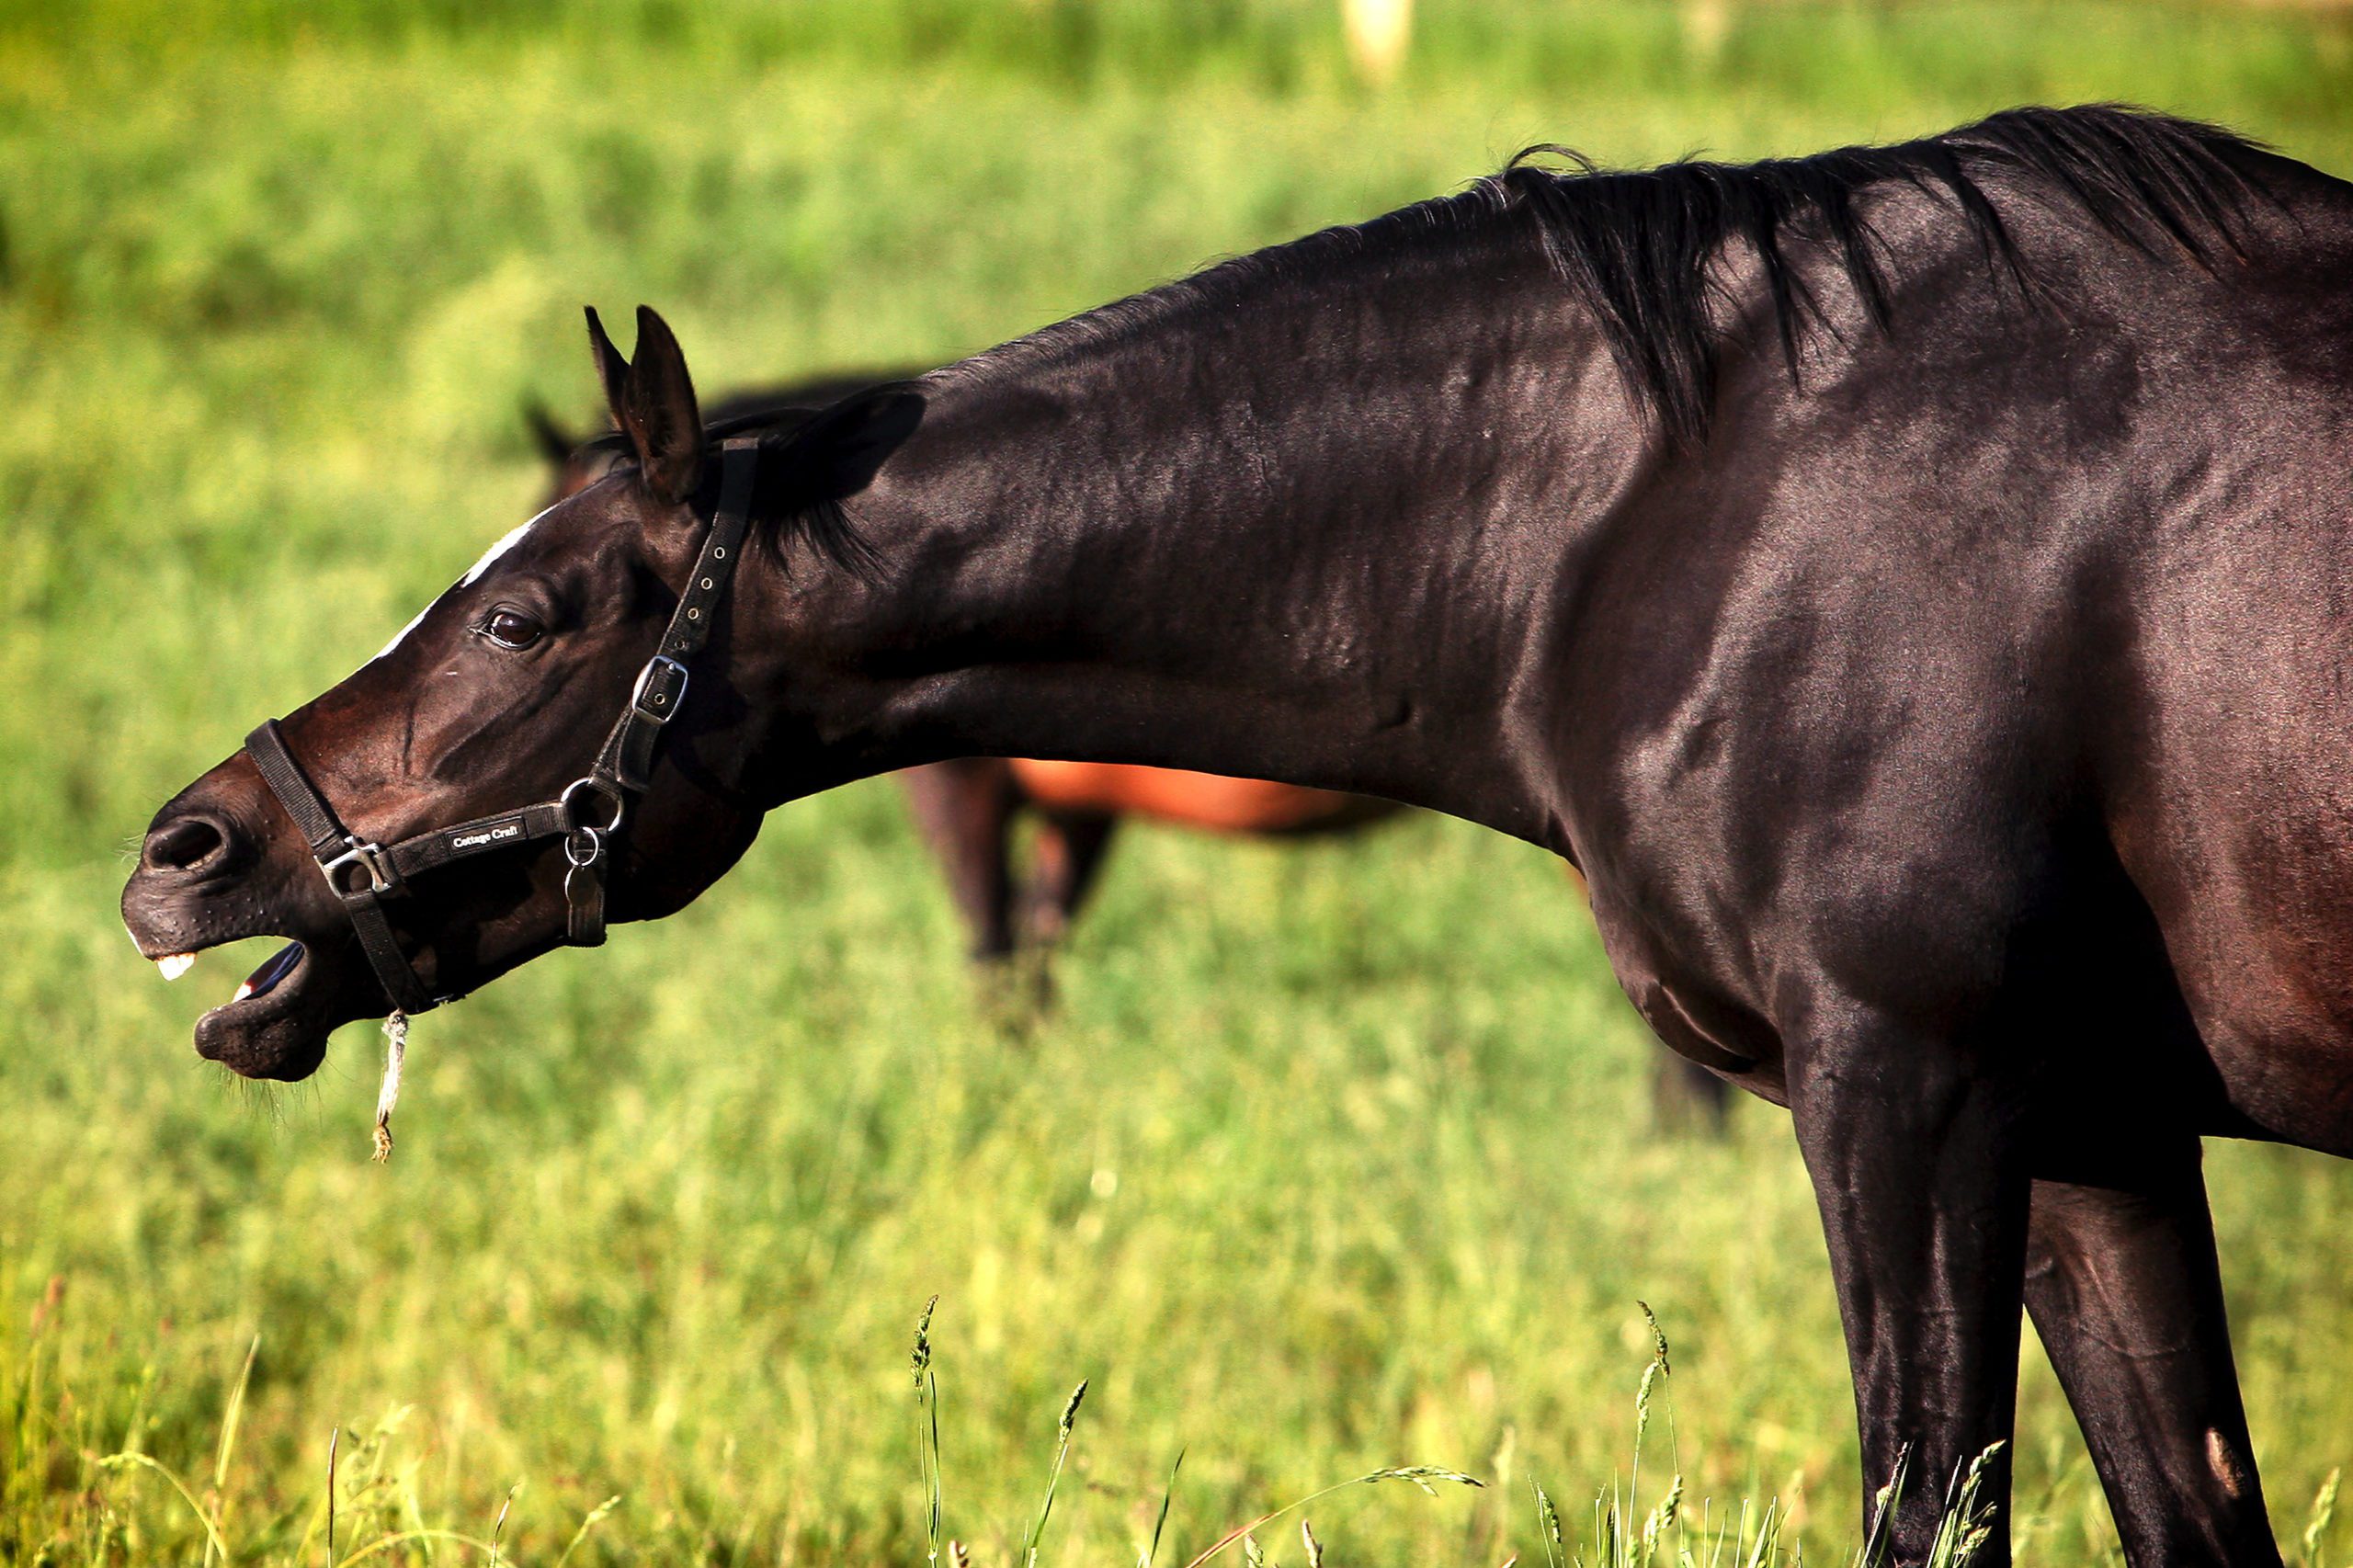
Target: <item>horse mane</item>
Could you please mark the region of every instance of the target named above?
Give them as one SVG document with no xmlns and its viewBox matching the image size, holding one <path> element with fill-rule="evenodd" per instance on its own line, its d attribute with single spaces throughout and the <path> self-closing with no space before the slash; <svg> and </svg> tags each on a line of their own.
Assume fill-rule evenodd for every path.
<svg viewBox="0 0 2353 1568">
<path fill-rule="evenodd" d="M 1824 307 L 1789 264 L 1785 243 L 1793 231 L 1832 247 L 1876 329 L 1892 327 L 1885 244 L 1856 208 L 1859 195 L 1895 182 L 1948 198 L 1991 266 L 2032 301 L 2042 292 L 1979 180 L 1985 176 L 2022 176 L 2068 199 L 2109 236 L 2151 257 L 2170 246 L 2210 271 L 2220 248 L 2236 256 L 2255 179 L 2231 154 L 2259 151 L 2257 144 L 2215 126 L 2113 105 L 2014 109 L 1941 135 L 1892 146 L 1847 148 L 1800 158 L 1734 165 L 1688 160 L 1638 173 L 1604 172 L 1565 148 L 1528 148 L 1481 187 L 1498 208 L 1533 215 L 1552 265 L 1598 317 L 1614 360 L 1675 437 L 1689 441 L 1705 433 L 1722 335 L 1712 315 L 1709 264 L 1726 244 L 1745 239 L 1762 262 L 1783 354 L 1794 379 L 1801 338 L 1824 324 Z M 1565 174 L 1529 163 L 1540 155 L 1565 156 L 1577 166 Z"/>
<path fill-rule="evenodd" d="M 2145 256 L 2175 250 L 2210 271 L 2222 251 L 2237 256 L 2251 200 L 2265 194 L 2243 155 L 2266 149 L 2222 128 L 2120 105 L 2017 108 L 1928 139 L 1739 165 L 1688 160 L 1638 171 L 1609 170 L 1557 144 L 1532 146 L 1465 190 L 1216 265 L 1190 278 L 1089 312 L 936 374 L 956 379 L 1009 358 L 1050 361 L 1199 305 L 1214 308 L 1270 279 L 1310 287 L 1341 259 L 1453 237 L 1496 222 L 1529 225 L 1558 276 L 1593 313 L 1626 384 L 1673 441 L 1693 443 L 1706 434 L 1725 337 L 1711 267 L 1728 244 L 1744 241 L 1762 262 L 1782 352 L 1794 380 L 1802 343 L 1828 324 L 1825 309 L 1789 259 L 1793 241 L 1829 246 L 1878 331 L 1892 326 L 1888 246 L 1859 208 L 1863 193 L 1898 183 L 1947 199 L 1997 275 L 2011 278 L 2029 304 L 2047 298 L 1982 182 L 1993 176 L 2040 186 L 2075 206 L 2102 231 Z"/>
</svg>

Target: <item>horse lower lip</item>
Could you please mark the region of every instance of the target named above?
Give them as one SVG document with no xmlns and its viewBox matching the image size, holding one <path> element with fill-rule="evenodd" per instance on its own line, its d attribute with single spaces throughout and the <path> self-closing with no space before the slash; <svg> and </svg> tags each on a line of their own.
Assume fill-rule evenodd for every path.
<svg viewBox="0 0 2353 1568">
<path fill-rule="evenodd" d="M 292 971 L 302 956 L 303 949 L 300 942 L 290 942 L 250 976 L 241 987 L 236 1000 L 242 1001 L 266 994 Z"/>
</svg>

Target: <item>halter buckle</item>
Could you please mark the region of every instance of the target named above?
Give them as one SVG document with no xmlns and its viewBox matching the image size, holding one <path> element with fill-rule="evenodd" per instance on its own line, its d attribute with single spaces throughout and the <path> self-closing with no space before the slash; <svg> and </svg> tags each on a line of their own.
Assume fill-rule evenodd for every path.
<svg viewBox="0 0 2353 1568">
<path fill-rule="evenodd" d="M 689 671 L 682 662 L 657 653 L 642 669 L 631 692 L 631 706 L 633 714 L 657 725 L 665 724 L 681 706 L 688 683 Z"/>
<path fill-rule="evenodd" d="M 318 862 L 331 888 L 340 898 L 359 897 L 364 892 L 381 896 L 393 892 L 397 884 L 397 876 L 381 846 L 372 842 L 363 842 L 355 836 L 347 839 L 343 852 L 332 858 L 323 858 Z M 345 867 L 356 864 L 366 872 L 369 882 L 365 889 L 347 885 L 339 874 Z"/>
</svg>

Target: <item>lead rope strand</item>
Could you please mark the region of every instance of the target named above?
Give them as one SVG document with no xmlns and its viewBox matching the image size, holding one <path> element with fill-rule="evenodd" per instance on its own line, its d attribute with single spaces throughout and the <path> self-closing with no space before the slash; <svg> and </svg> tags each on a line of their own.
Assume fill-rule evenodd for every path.
<svg viewBox="0 0 2353 1568">
<path fill-rule="evenodd" d="M 373 1159 L 377 1164 L 388 1161 L 394 1146 L 389 1120 L 397 1102 L 401 1085 L 409 1024 L 407 1015 L 397 1008 L 386 1017 L 381 1028 L 387 1040 L 386 1062 L 376 1108 L 373 1133 Z"/>
</svg>

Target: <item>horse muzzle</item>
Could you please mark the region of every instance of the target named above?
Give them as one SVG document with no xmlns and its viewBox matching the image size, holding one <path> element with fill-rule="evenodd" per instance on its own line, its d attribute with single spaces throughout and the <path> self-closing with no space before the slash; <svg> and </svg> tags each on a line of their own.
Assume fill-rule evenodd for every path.
<svg viewBox="0 0 2353 1568">
<path fill-rule="evenodd" d="M 149 831 L 120 902 L 124 922 L 135 946 L 166 981 L 176 981 L 195 968 L 202 952 L 257 937 L 283 938 L 223 1002 L 204 1014 L 194 1028 L 197 1053 L 248 1077 L 298 1081 L 317 1070 L 333 1028 L 377 1010 L 375 983 L 336 912 L 308 885 L 318 878 L 306 860 L 285 854 L 249 764 L 232 758 L 160 811 Z"/>
</svg>

